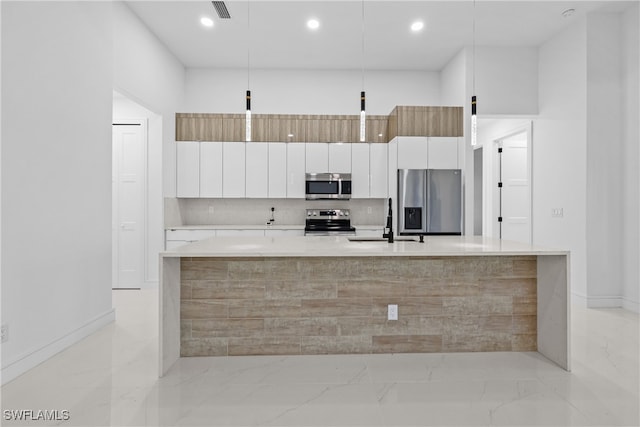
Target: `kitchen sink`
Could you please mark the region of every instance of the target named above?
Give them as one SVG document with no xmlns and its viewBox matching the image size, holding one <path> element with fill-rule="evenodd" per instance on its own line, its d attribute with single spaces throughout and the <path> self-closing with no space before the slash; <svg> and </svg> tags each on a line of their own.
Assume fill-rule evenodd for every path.
<svg viewBox="0 0 640 427">
<path fill-rule="evenodd" d="M 352 237 L 348 237 L 348 240 L 354 242 L 388 242 L 388 238 L 378 237 L 359 236 L 356 236 Z M 416 241 L 414 238 L 410 237 L 394 237 L 394 242 L 397 241 Z"/>
</svg>

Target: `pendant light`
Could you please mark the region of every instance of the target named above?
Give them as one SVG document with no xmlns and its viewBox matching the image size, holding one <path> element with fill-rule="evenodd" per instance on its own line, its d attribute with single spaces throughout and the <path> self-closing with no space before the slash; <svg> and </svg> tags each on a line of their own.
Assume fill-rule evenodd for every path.
<svg viewBox="0 0 640 427">
<path fill-rule="evenodd" d="M 476 2 L 477 1 L 473 0 L 473 9 L 472 48 L 472 86 L 471 109 L 471 145 L 476 147 L 477 143 L 477 98 L 475 94 L 475 70 L 476 52 L 475 54 L 476 46 L 476 35 L 475 37 L 476 29 Z"/>
<path fill-rule="evenodd" d="M 361 57 L 362 65 L 361 63 L 362 90 L 360 96 L 360 142 L 366 142 L 366 116 L 365 109 L 366 97 L 364 89 L 364 62 L 365 40 L 364 38 L 365 30 L 364 0 L 362 0 L 362 5 L 361 9 L 362 13 L 362 23 L 361 40 L 362 48 Z"/>
<path fill-rule="evenodd" d="M 245 128 L 245 142 L 251 142 L 252 127 L 251 108 L 251 101 L 250 78 L 250 3 L 251 2 L 247 1 L 247 80 L 246 103 Z"/>
</svg>

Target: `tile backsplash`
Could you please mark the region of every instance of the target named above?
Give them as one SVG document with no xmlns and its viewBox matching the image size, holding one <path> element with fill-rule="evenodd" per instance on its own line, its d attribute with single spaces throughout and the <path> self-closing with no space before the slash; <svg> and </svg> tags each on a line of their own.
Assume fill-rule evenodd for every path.
<svg viewBox="0 0 640 427">
<path fill-rule="evenodd" d="M 355 199 L 347 201 L 309 201 L 301 199 L 185 199 L 165 198 L 165 226 L 196 225 L 264 225 L 271 217 L 271 207 L 275 208 L 274 217 L 276 225 L 303 225 L 305 221 L 305 209 L 320 208 L 350 209 L 353 225 L 385 225 L 387 210 L 387 199 Z"/>
</svg>

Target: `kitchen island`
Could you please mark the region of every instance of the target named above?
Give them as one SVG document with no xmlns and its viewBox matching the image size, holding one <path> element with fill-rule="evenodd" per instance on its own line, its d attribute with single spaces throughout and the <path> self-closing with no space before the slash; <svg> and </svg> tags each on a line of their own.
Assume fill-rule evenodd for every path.
<svg viewBox="0 0 640 427">
<path fill-rule="evenodd" d="M 569 253 L 483 237 L 439 236 L 425 238 L 425 242 L 409 241 L 351 241 L 344 237 L 215 237 L 178 248 L 161 254 L 160 312 L 160 375 L 164 375 L 180 356 L 283 355 L 302 354 L 505 351 L 537 351 L 563 368 L 569 370 Z M 397 320 L 391 319 L 396 306 Z"/>
</svg>

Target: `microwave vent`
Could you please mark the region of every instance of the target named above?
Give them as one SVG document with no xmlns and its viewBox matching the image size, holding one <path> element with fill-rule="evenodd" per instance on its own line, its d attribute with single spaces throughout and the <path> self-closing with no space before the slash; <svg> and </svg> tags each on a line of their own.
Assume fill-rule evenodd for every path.
<svg viewBox="0 0 640 427">
<path fill-rule="evenodd" d="M 212 3 L 220 19 L 230 19 L 231 17 L 227 8 L 224 1 L 212 1 Z"/>
</svg>

